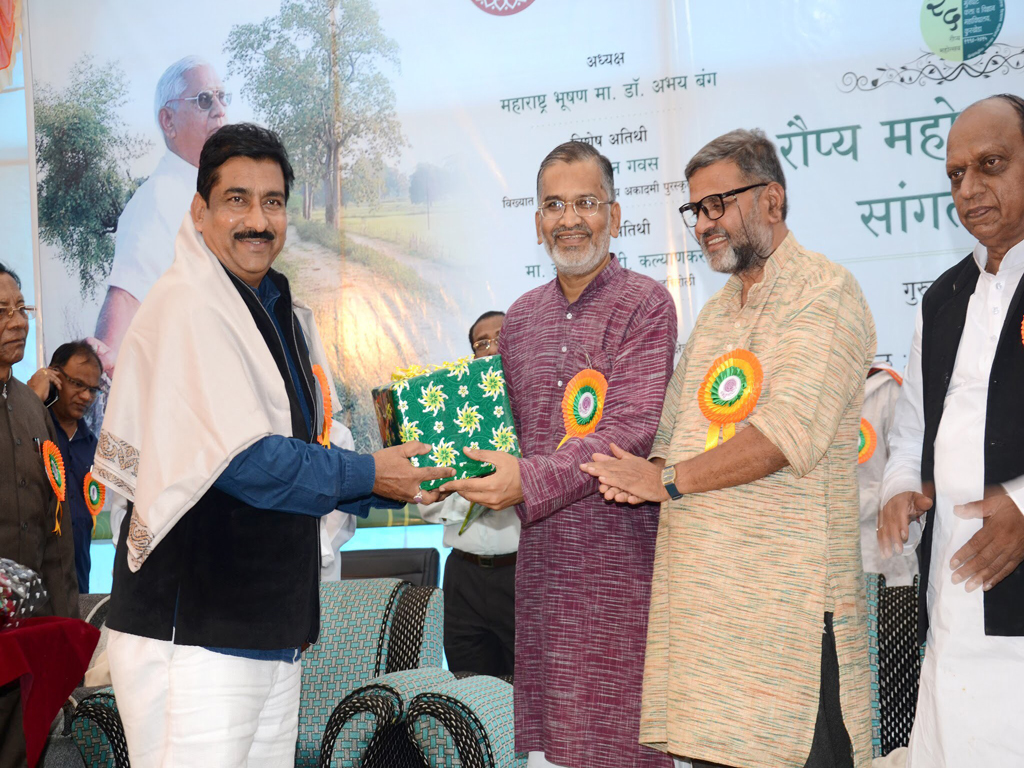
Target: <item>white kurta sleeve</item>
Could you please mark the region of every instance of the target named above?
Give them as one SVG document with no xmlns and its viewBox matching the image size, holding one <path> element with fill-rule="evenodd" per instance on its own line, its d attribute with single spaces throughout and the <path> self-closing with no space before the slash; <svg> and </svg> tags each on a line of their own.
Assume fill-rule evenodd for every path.
<svg viewBox="0 0 1024 768">
<path fill-rule="evenodd" d="M 882 506 L 895 496 L 906 491 L 921 492 L 920 466 L 924 439 L 923 389 L 921 361 L 921 345 L 923 322 L 920 306 L 917 312 L 910 355 L 899 397 L 895 406 L 892 424 L 888 434 L 889 456 L 884 473 L 881 491 Z M 924 516 L 911 523 L 908 540 L 904 546 L 904 553 L 912 551 L 920 540 Z"/>
<path fill-rule="evenodd" d="M 1004 482 L 1002 485 L 1007 494 L 1016 505 L 1019 511 L 1024 512 L 1024 475 L 1010 481 Z"/>
</svg>

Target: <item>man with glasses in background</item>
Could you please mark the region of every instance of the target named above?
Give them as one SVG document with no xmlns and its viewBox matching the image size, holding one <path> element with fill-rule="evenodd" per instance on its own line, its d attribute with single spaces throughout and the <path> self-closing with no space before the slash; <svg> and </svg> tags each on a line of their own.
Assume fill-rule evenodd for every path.
<svg viewBox="0 0 1024 768">
<path fill-rule="evenodd" d="M 57 445 L 63 458 L 67 482 L 67 502 L 64 510 L 69 511 L 75 547 L 75 561 L 79 593 L 89 593 L 90 551 L 92 541 L 93 519 L 86 506 L 84 481 L 92 466 L 97 443 L 97 439 L 86 423 L 84 417 L 93 404 L 98 393 L 102 367 L 99 357 L 89 344 L 81 340 L 63 344 L 56 349 L 47 368 L 41 369 L 27 382 L 48 407 L 55 427 Z"/>
<path fill-rule="evenodd" d="M 523 459 L 499 452 L 466 450 L 466 455 L 495 464 L 496 472 L 488 477 L 452 481 L 443 487 L 494 510 L 515 506 L 522 523 L 516 577 L 516 667 L 514 693 L 517 751 L 529 753 L 528 768 L 662 768 L 671 764 L 666 757 L 639 744 L 640 695 L 648 602 L 658 516 L 656 504 L 627 510 L 608 503 L 599 494 L 597 481 L 577 470 L 594 452 L 607 453 L 611 442 L 625 441 L 631 450 L 646 454 L 653 440 L 676 345 L 676 308 L 667 290 L 649 277 L 624 269 L 610 252 L 610 238 L 618 235 L 621 211 L 616 199 L 610 161 L 587 143 L 571 141 L 554 148 L 542 162 L 537 177 L 538 210 L 535 216 L 537 243 L 544 245 L 556 268 L 556 279 L 525 294 L 512 305 L 502 327 L 499 348 Z M 594 432 L 559 444 L 566 433 L 561 401 L 572 378 L 586 371 L 597 371 L 607 382 L 602 415 Z"/>
<path fill-rule="evenodd" d="M 426 522 L 444 524 L 444 545 L 453 549 L 446 563 L 444 578 L 444 646 L 449 669 L 495 676 L 505 676 L 514 674 L 515 626 L 515 576 L 520 530 L 520 521 L 514 508 L 487 510 L 455 493 L 432 505 L 418 505 L 421 518 Z M 505 312 L 489 311 L 480 316 L 469 329 L 469 340 L 475 359 L 496 355 Z"/>
<path fill-rule="evenodd" d="M 13 377 L 13 366 L 23 359 L 33 306 L 26 306 L 17 274 L 0 263 L 0 558 L 10 559 L 36 572 L 41 578 L 49 596 L 47 605 L 39 613 L 76 618 L 79 614 L 73 538 L 65 524 L 60 535 L 55 530 L 57 500 L 45 472 L 40 447 L 46 440 L 57 441 L 56 429 L 40 400 L 28 386 Z M 21 715 L 20 683 L 0 687 L 0 768 L 24 766 L 26 757 Z"/>
<path fill-rule="evenodd" d="M 97 319 L 95 336 L 88 340 L 99 353 L 105 373 L 112 375 L 123 336 L 150 288 L 172 263 L 175 238 L 195 194 L 200 152 L 207 138 L 227 122 L 226 109 L 231 100 L 213 66 L 197 56 L 187 56 L 171 65 L 158 80 L 155 97 L 155 117 L 162 133 L 167 150 L 154 171 L 135 192 L 118 219 L 114 257 L 107 293 Z"/>
<path fill-rule="evenodd" d="M 617 446 L 583 466 L 608 499 L 623 503 L 662 502 L 644 675 L 641 741 L 701 766 L 851 768 L 872 763 L 867 618 L 860 550 L 857 462 L 858 430 L 865 378 L 875 351 L 875 325 L 858 283 L 846 269 L 802 247 L 788 229 L 785 179 L 775 147 L 762 131 L 735 130 L 708 143 L 685 168 L 692 201 L 680 209 L 713 270 L 732 275 L 701 311 L 670 384 L 649 461 Z"/>
</svg>

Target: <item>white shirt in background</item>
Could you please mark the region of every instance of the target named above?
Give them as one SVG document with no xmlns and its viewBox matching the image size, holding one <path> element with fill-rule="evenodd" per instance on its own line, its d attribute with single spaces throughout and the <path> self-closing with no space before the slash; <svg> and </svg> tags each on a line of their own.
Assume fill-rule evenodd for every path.
<svg viewBox="0 0 1024 768">
<path fill-rule="evenodd" d="M 518 550 L 521 523 L 513 507 L 500 510 L 484 509 L 482 514 L 475 518 L 460 536 L 459 531 L 470 507 L 470 502 L 454 492 L 447 499 L 428 505 L 418 505 L 421 517 L 426 522 L 444 524 L 443 545 L 469 553 L 485 556 L 509 554 Z"/>
<path fill-rule="evenodd" d="M 995 275 L 984 272 L 988 251 L 979 244 L 973 253 L 981 273 L 967 310 L 966 320 L 935 443 L 935 504 L 924 524 L 934 526 L 927 598 L 930 624 L 915 721 L 910 742 L 907 768 L 1017 768 L 1024 765 L 1024 742 L 1016 729 L 1021 693 L 1024 688 L 1024 637 L 985 636 L 982 588 L 968 594 L 963 583 L 953 585 L 949 563 L 954 553 L 982 527 L 982 520 L 955 517 L 952 506 L 984 498 L 984 444 L 990 371 L 1008 307 L 1024 271 L 1024 242 L 1009 250 Z M 924 434 L 921 357 L 922 316 L 919 309 L 909 363 L 890 434 L 891 457 L 883 478 L 882 499 L 887 501 L 900 492 L 921 490 L 920 465 Z M 1003 484 L 1012 500 L 1024 511 L 1024 478 Z"/>
<path fill-rule="evenodd" d="M 877 520 L 881 505 L 881 494 L 883 473 L 890 453 L 888 433 L 892 423 L 895 405 L 900 395 L 900 379 L 893 369 L 883 364 L 875 364 L 871 370 L 878 370 L 867 378 L 861 417 L 871 425 L 876 437 L 876 446 L 870 458 L 858 465 L 862 562 L 865 573 L 879 573 L 884 575 L 888 586 L 912 586 L 914 577 L 919 572 L 916 553 L 911 551 L 885 558 L 881 554 L 877 539 Z"/>
<path fill-rule="evenodd" d="M 198 169 L 168 149 L 149 178 L 138 188 L 126 205 L 118 220 L 113 264 L 108 285 L 124 289 L 141 303 L 155 282 L 173 263 L 176 237 L 184 216 L 188 213 L 196 191 Z"/>
</svg>

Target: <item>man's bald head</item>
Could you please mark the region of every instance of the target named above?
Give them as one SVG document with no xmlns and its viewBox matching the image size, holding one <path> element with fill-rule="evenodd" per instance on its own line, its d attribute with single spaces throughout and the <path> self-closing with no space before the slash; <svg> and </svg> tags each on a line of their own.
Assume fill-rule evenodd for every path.
<svg viewBox="0 0 1024 768">
<path fill-rule="evenodd" d="M 965 109 L 953 124 L 948 138 L 946 170 L 951 184 L 951 191 L 960 220 L 970 233 L 1000 259 L 1009 248 L 1024 240 L 1024 102 L 1014 96 L 1002 95 L 982 100 Z"/>
</svg>

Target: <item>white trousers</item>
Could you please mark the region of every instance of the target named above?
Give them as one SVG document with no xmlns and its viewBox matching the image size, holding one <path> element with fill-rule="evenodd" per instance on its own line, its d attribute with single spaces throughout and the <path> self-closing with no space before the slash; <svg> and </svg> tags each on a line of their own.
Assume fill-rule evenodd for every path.
<svg viewBox="0 0 1024 768">
<path fill-rule="evenodd" d="M 107 648 L 111 678 L 133 768 L 293 768 L 297 740 L 301 662 L 259 661 L 224 655 L 200 648 L 110 631 Z"/>
</svg>

